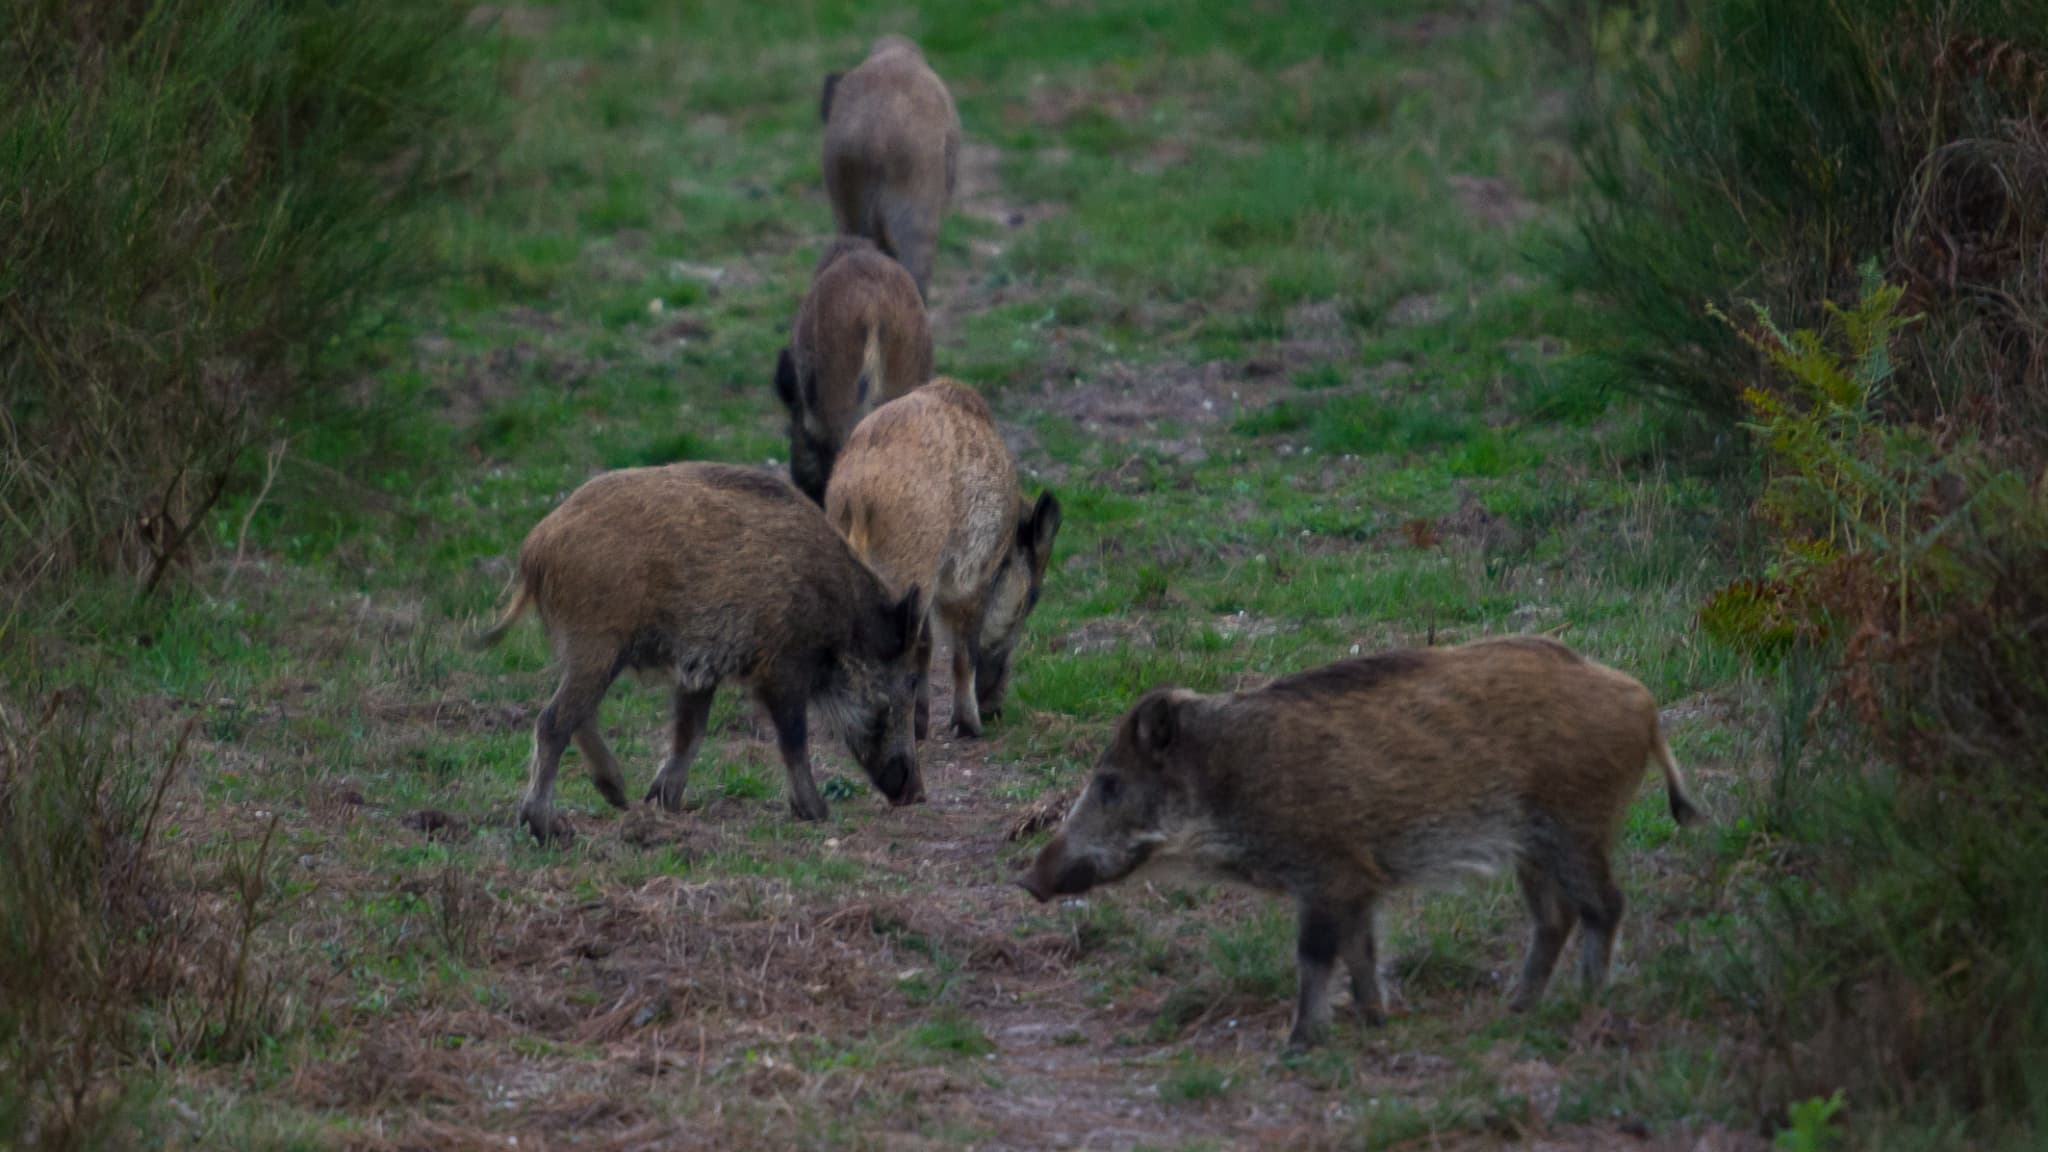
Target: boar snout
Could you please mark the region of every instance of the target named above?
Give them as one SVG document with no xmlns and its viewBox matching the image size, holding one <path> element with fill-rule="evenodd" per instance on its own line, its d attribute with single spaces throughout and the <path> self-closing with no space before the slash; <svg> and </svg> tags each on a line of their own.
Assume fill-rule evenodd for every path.
<svg viewBox="0 0 2048 1152">
<path fill-rule="evenodd" d="M 891 805 L 900 807 L 924 802 L 925 794 L 914 756 L 910 754 L 896 754 L 888 757 L 875 778 L 876 785 Z"/>
<path fill-rule="evenodd" d="M 1101 880 L 1098 871 L 1092 860 L 1071 858 L 1063 839 L 1056 838 L 1041 852 L 1032 865 L 1016 882 L 1042 904 L 1058 896 L 1078 895 L 1094 887 Z"/>
</svg>

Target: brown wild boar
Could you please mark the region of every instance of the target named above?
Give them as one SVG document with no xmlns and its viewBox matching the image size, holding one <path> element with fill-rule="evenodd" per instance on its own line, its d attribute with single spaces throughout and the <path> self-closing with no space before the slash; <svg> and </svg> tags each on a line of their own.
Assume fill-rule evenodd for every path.
<svg viewBox="0 0 2048 1152">
<path fill-rule="evenodd" d="M 821 93 L 820 112 L 824 124 L 823 175 L 839 233 L 866 236 L 910 271 L 921 297 L 926 296 L 941 223 L 955 188 L 961 144 L 960 122 L 952 98 L 915 43 L 898 35 L 877 40 L 867 60 L 850 72 L 828 74 Z"/>
<path fill-rule="evenodd" d="M 790 464 L 792 479 L 814 502 L 821 504 L 835 459 L 851 429 L 873 408 L 927 382 L 932 372 L 932 342 L 925 309 L 907 272 L 860 237 L 838 238 L 822 256 L 776 368 L 776 391 L 790 418 Z"/>
<path fill-rule="evenodd" d="M 826 516 L 890 587 L 927 589 L 928 617 L 945 628 L 953 656 L 952 729 L 957 736 L 980 737 L 983 713 L 994 714 L 1026 619 L 1039 598 L 1061 516 L 1057 499 L 1050 491 L 1028 504 L 1019 489 L 1014 462 L 984 398 L 957 382 L 942 378 L 872 411 L 849 437 L 826 493 Z M 929 724 L 929 663 L 935 638 L 929 623 L 920 639 L 916 734 L 923 739 Z"/>
<path fill-rule="evenodd" d="M 918 588 L 892 595 L 813 506 L 784 481 L 762 470 L 718 464 L 685 463 L 610 472 L 586 482 L 535 527 L 521 546 L 510 606 L 476 645 L 494 644 L 529 607 L 538 611 L 560 669 L 560 686 L 536 719 L 530 780 L 519 815 L 543 843 L 569 832 L 554 810 L 553 790 L 560 757 L 571 738 L 583 752 L 599 792 L 615 807 L 626 807 L 623 778 L 596 725 L 598 706 L 615 677 L 624 670 L 667 671 L 673 678 L 673 746 L 645 798 L 679 810 L 690 766 L 705 734 L 715 687 L 727 678 L 745 682 L 776 729 L 793 811 L 800 819 L 821 820 L 828 814 L 808 766 L 807 712 L 814 704 L 839 724 L 853 756 L 884 796 L 897 805 L 918 800 L 912 725 L 915 644 L 924 613 Z"/>
<path fill-rule="evenodd" d="M 1166 687 L 1144 695 L 1122 721 L 1083 794 L 1020 883 L 1039 900 L 1077 893 L 1154 866 L 1175 867 L 1292 896 L 1298 908 L 1298 995 L 1289 1047 L 1314 1045 L 1330 1021 L 1330 979 L 1340 956 L 1351 975 L 1355 1011 L 1369 1025 L 1384 1020 L 1373 921 L 1375 905 L 1390 891 L 1514 866 L 1534 927 L 1512 1007 L 1525 1010 L 1539 1000 L 1573 924 L 1581 926 L 1581 975 L 1590 989 L 1603 985 L 1624 900 L 1610 872 L 1610 849 L 1646 763 L 1661 766 L 1672 816 L 1682 825 L 1699 817 L 1660 731 L 1656 701 L 1641 683 L 1546 638 L 1510 636 L 1439 649 L 1397 651 L 1331 664 L 1243 693 L 1209 696 Z"/>
</svg>

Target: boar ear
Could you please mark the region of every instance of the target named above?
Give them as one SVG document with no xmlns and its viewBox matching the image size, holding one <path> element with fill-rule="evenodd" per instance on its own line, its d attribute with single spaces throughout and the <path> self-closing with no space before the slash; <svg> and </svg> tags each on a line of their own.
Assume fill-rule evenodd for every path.
<svg viewBox="0 0 2048 1152">
<path fill-rule="evenodd" d="M 843 74 L 839 72 L 830 72 L 824 78 L 820 99 L 820 116 L 821 122 L 828 122 L 835 93 Z"/>
<path fill-rule="evenodd" d="M 789 347 L 784 347 L 779 354 L 775 375 L 775 387 L 778 398 L 793 416 L 799 413 L 798 388 L 798 381 L 793 359 Z"/>
<path fill-rule="evenodd" d="M 1133 727 L 1135 740 L 1141 749 L 1154 754 L 1162 753 L 1170 747 L 1176 737 L 1178 701 L 1172 690 L 1157 690 L 1147 695 L 1134 709 Z"/>
<path fill-rule="evenodd" d="M 1061 523 L 1062 511 L 1056 496 L 1049 490 L 1042 493 L 1030 514 L 1019 527 L 1019 543 L 1038 557 L 1048 556 Z"/>
</svg>

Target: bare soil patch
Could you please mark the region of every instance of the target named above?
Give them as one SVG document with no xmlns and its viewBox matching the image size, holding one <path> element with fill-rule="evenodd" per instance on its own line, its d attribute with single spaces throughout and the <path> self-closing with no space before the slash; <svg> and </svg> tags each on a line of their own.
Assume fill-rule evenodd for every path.
<svg viewBox="0 0 2048 1152">
<path fill-rule="evenodd" d="M 1512 228 L 1537 217 L 1543 209 L 1524 197 L 1503 179 L 1456 175 L 1448 178 L 1448 182 L 1462 209 L 1468 216 L 1487 227 L 1498 228 Z"/>
<path fill-rule="evenodd" d="M 474 355 L 448 355 L 445 345 L 430 342 L 421 347 L 431 382 L 426 401 L 449 423 L 459 428 L 475 427 L 485 415 L 506 402 L 527 392 L 536 378 L 567 391 L 574 389 L 596 374 L 602 365 L 587 356 L 530 339 L 518 339 L 514 343 Z"/>
</svg>

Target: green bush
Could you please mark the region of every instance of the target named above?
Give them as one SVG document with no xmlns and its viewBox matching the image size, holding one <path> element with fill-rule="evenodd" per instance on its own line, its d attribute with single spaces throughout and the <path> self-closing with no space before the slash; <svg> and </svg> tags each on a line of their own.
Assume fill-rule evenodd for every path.
<svg viewBox="0 0 2048 1152">
<path fill-rule="evenodd" d="M 1999 406 L 2001 426 L 2048 438 L 2036 397 L 2048 394 L 2048 348 L 2040 325 L 2047 274 L 2028 259 L 2048 225 L 2048 148 L 2038 111 L 2048 91 L 2048 0 L 1644 0 L 1621 4 L 1560 0 L 1576 52 L 1600 66 L 1579 122 L 1591 190 L 1580 216 L 1583 244 L 1565 258 L 1567 278 L 1594 303 L 1578 336 L 1610 383 L 1668 396 L 1722 421 L 1739 417 L 1743 389 L 1759 367 L 1754 352 L 1706 310 L 1757 299 L 1791 327 L 1815 326 L 1826 302 L 1854 300 L 1860 263 L 1874 256 L 1930 322 L 1899 351 L 1914 385 L 1891 399 L 1912 412 L 1951 410 L 1959 403 Z"/>
<path fill-rule="evenodd" d="M 2048 907 L 2038 899 L 2037 878 L 2048 871 L 2048 731 L 2048 659 L 2037 634 L 2048 607 L 2048 507 L 2021 472 L 1974 436 L 1880 416 L 1894 382 L 1891 347 L 1919 325 L 1899 311 L 1903 292 L 1871 273 L 1856 307 L 1829 307 L 1824 328 L 1782 331 L 1761 308 L 1739 331 L 1773 368 L 1745 396 L 1767 481 L 1757 509 L 1771 540 L 1761 575 L 1724 588 L 1701 611 L 1708 632 L 1805 675 L 1787 650 L 1823 654 L 1835 670 L 1826 696 L 1796 692 L 1789 726 L 1828 724 L 1834 755 L 1787 758 L 1758 822 L 1769 834 L 1770 893 L 1745 965 L 1757 981 L 1742 992 L 1745 1005 L 1759 1003 L 1768 1059 L 1756 1064 L 1759 1095 L 1774 1111 L 1804 1096 L 1848 1089 L 1856 1099 L 1934 1116 L 1973 1115 L 1989 1140 L 2032 1123 L 2048 1105 L 2048 1084 L 2038 1073 L 2048 1055 Z M 1868 750 L 1889 763 L 1883 772 L 1858 762 Z"/>
<path fill-rule="evenodd" d="M 364 0 L 357 2 L 230 0 L 19 0 L 7 6 L 0 43 L 0 581 L 86 568 L 140 572 L 153 585 L 201 528 L 248 444 L 265 437 L 292 396 L 347 360 L 346 340 L 401 276 L 418 271 L 412 213 L 461 152 L 450 125 L 475 94 L 476 54 L 458 50 L 468 6 L 458 0 Z"/>
<path fill-rule="evenodd" d="M 2048 0 L 1644 0 L 1636 5 L 1563 4 L 1564 26 L 1577 16 L 1579 57 L 1595 66 L 1582 152 L 1593 179 L 1581 220 L 1584 243 L 1562 269 L 1594 304 L 1582 337 L 1598 375 L 1747 431 L 1762 480 L 1752 520 L 1762 531 L 1759 568 L 1703 604 L 1702 627 L 1797 681 L 1777 788 L 1759 791 L 1753 843 L 1766 897 L 1731 970 L 1748 974 L 1733 1005 L 1757 1018 L 1766 1058 L 1752 1063 L 1755 1100 L 1805 1139 L 1824 1138 L 1815 1114 L 1793 1106 L 1845 1090 L 1852 1126 L 1883 1127 L 1903 1115 L 1991 1147 L 2030 1131 L 2048 1110 L 2048 910 L 2038 890 L 2048 851 L 2048 418 L 2048 61 Z M 1832 670 L 1825 684 L 1804 685 L 1816 666 Z"/>
</svg>

